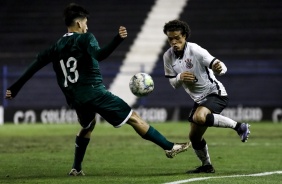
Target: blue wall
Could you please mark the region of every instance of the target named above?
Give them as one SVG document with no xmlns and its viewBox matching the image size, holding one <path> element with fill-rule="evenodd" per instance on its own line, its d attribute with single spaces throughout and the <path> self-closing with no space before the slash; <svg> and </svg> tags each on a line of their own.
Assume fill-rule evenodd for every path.
<svg viewBox="0 0 282 184">
<path fill-rule="evenodd" d="M 282 16 L 281 12 L 282 1 L 276 0 L 246 0 L 190 0 L 179 18 L 188 22 L 193 32 L 189 41 L 197 43 L 208 50 L 211 54 L 226 63 L 228 70 L 228 74 L 217 78 L 226 86 L 230 99 L 230 106 L 236 106 L 242 104 L 249 106 L 273 106 L 282 107 L 282 58 Z M 37 52 L 47 47 L 65 33 L 66 29 L 61 18 L 62 10 L 69 1 L 19 1 L 4 1 L 0 8 L 1 39 L 0 44 L 0 94 L 3 98 L 6 87 L 16 80 L 26 67 L 33 59 Z M 120 65 L 135 38 L 154 2 L 150 0 L 139 1 L 123 0 L 122 7 L 120 1 L 108 0 L 99 3 L 88 0 L 80 1 L 80 3 L 87 6 L 92 14 L 89 20 L 89 29 L 97 38 L 101 45 L 106 44 L 115 35 L 119 24 L 127 26 L 130 36 L 105 62 L 101 63 L 101 69 L 104 74 L 105 85 L 108 87 L 119 70 Z M 58 87 L 50 65 L 39 72 L 25 85 L 15 100 L 7 102 L 2 98 L 0 103 L 9 107 L 54 107 L 66 105 L 65 100 Z M 152 75 L 155 81 L 155 90 L 149 97 L 139 100 L 137 104 L 144 104 L 148 106 L 191 106 L 193 103 L 183 89 L 174 90 L 163 75 L 162 56 L 161 54 Z M 163 53 L 168 47 L 167 44 L 163 49 Z"/>
</svg>

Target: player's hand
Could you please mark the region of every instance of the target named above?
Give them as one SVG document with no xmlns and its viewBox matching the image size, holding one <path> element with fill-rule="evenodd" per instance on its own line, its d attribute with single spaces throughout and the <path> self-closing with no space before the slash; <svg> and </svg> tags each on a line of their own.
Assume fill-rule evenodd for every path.
<svg viewBox="0 0 282 184">
<path fill-rule="evenodd" d="M 220 63 L 222 61 L 216 60 L 214 64 L 212 65 L 212 69 L 214 73 L 219 74 L 220 74 L 221 70 L 222 72 L 222 67 Z"/>
<path fill-rule="evenodd" d="M 6 99 L 13 99 L 12 94 L 13 93 L 9 90 L 6 90 L 5 100 Z"/>
<path fill-rule="evenodd" d="M 119 29 L 119 33 L 120 37 L 124 39 L 125 38 L 127 37 L 127 31 L 125 27 L 124 26 L 120 26 Z"/>
<path fill-rule="evenodd" d="M 195 75 L 193 73 L 189 72 L 183 72 L 182 74 L 181 72 L 180 79 L 181 81 L 188 84 L 193 84 L 197 81 Z"/>
</svg>

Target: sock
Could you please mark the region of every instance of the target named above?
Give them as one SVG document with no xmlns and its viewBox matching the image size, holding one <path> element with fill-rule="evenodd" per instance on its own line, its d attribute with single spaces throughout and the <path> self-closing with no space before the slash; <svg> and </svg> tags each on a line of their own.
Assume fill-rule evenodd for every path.
<svg viewBox="0 0 282 184">
<path fill-rule="evenodd" d="M 147 132 L 143 137 L 145 139 L 151 141 L 159 146 L 165 150 L 171 150 L 173 147 L 174 143 L 173 143 L 169 141 L 159 132 L 151 126 L 150 126 Z"/>
<path fill-rule="evenodd" d="M 208 151 L 208 147 L 206 143 L 205 139 L 203 139 L 200 144 L 201 145 L 195 146 L 193 144 L 194 151 L 199 159 L 202 163 L 203 167 L 205 165 L 211 165 L 211 162 L 210 157 Z M 201 146 L 202 145 L 203 145 L 205 146 L 200 149 L 197 148 Z"/>
<path fill-rule="evenodd" d="M 73 168 L 77 170 L 78 172 L 81 171 L 81 166 L 86 150 L 87 147 L 90 140 L 91 139 L 87 138 L 76 136 L 75 145 L 75 150 L 74 159 Z"/>
<path fill-rule="evenodd" d="M 236 128 L 237 122 L 227 117 L 217 114 L 209 114 L 206 116 L 206 120 L 205 124 L 208 126 L 218 127 L 229 128 L 233 128 L 234 130 L 235 126 Z"/>
<path fill-rule="evenodd" d="M 242 123 L 238 122 L 237 123 L 234 129 L 234 130 L 238 131 L 238 130 Z"/>
</svg>

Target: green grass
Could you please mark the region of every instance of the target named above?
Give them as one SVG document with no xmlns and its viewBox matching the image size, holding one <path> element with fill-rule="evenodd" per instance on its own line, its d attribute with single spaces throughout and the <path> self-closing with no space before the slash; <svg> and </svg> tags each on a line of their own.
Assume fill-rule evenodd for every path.
<svg viewBox="0 0 282 184">
<path fill-rule="evenodd" d="M 40 124 L 30 125 L 16 125 L 6 124 L 0 127 L 0 184 L 10 183 L 17 184 L 21 183 L 54 184 L 58 183 L 62 184 L 93 183 L 97 184 L 101 183 L 106 184 L 124 184 L 135 183 L 158 184 L 200 177 L 207 177 L 241 175 L 277 171 L 282 171 L 282 124 L 276 124 L 269 122 L 262 122 L 260 123 L 251 123 L 251 135 L 248 143 L 241 143 L 236 133 L 232 129 L 209 128 L 205 136 L 208 143 L 211 157 L 214 166 L 216 170 L 216 174 L 185 174 L 186 170 L 194 168 L 200 164 L 192 149 L 177 156 L 173 159 L 167 159 L 162 149 L 148 141 L 144 140 L 138 136 L 130 126 L 126 125 L 118 129 L 114 128 L 108 124 L 98 124 L 95 129 L 84 160 L 83 169 L 86 173 L 86 177 L 68 177 L 67 174 L 71 168 L 73 159 L 74 141 L 75 135 L 79 129 L 79 125 L 44 125 Z M 282 179 L 282 174 L 273 174 L 273 175 L 253 177 L 248 176 L 244 177 L 216 178 L 200 181 L 194 181 L 193 184 L 220 183 L 229 184 L 242 183 L 265 184 L 281 183 Z M 151 124 L 173 142 L 186 142 L 189 129 L 189 123 L 169 123 L 161 124 Z"/>
</svg>

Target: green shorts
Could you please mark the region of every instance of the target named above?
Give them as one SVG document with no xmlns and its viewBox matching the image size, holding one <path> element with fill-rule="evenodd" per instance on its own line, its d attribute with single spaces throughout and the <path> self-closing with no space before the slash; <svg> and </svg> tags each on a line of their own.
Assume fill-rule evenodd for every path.
<svg viewBox="0 0 282 184">
<path fill-rule="evenodd" d="M 76 111 L 79 121 L 82 127 L 85 128 L 89 127 L 91 122 L 95 117 L 97 113 L 110 124 L 117 128 L 125 124 L 130 117 L 132 113 L 132 109 L 131 108 L 127 103 L 117 96 L 108 91 L 107 90 L 104 94 L 96 98 L 78 106 L 74 107 Z"/>
</svg>

